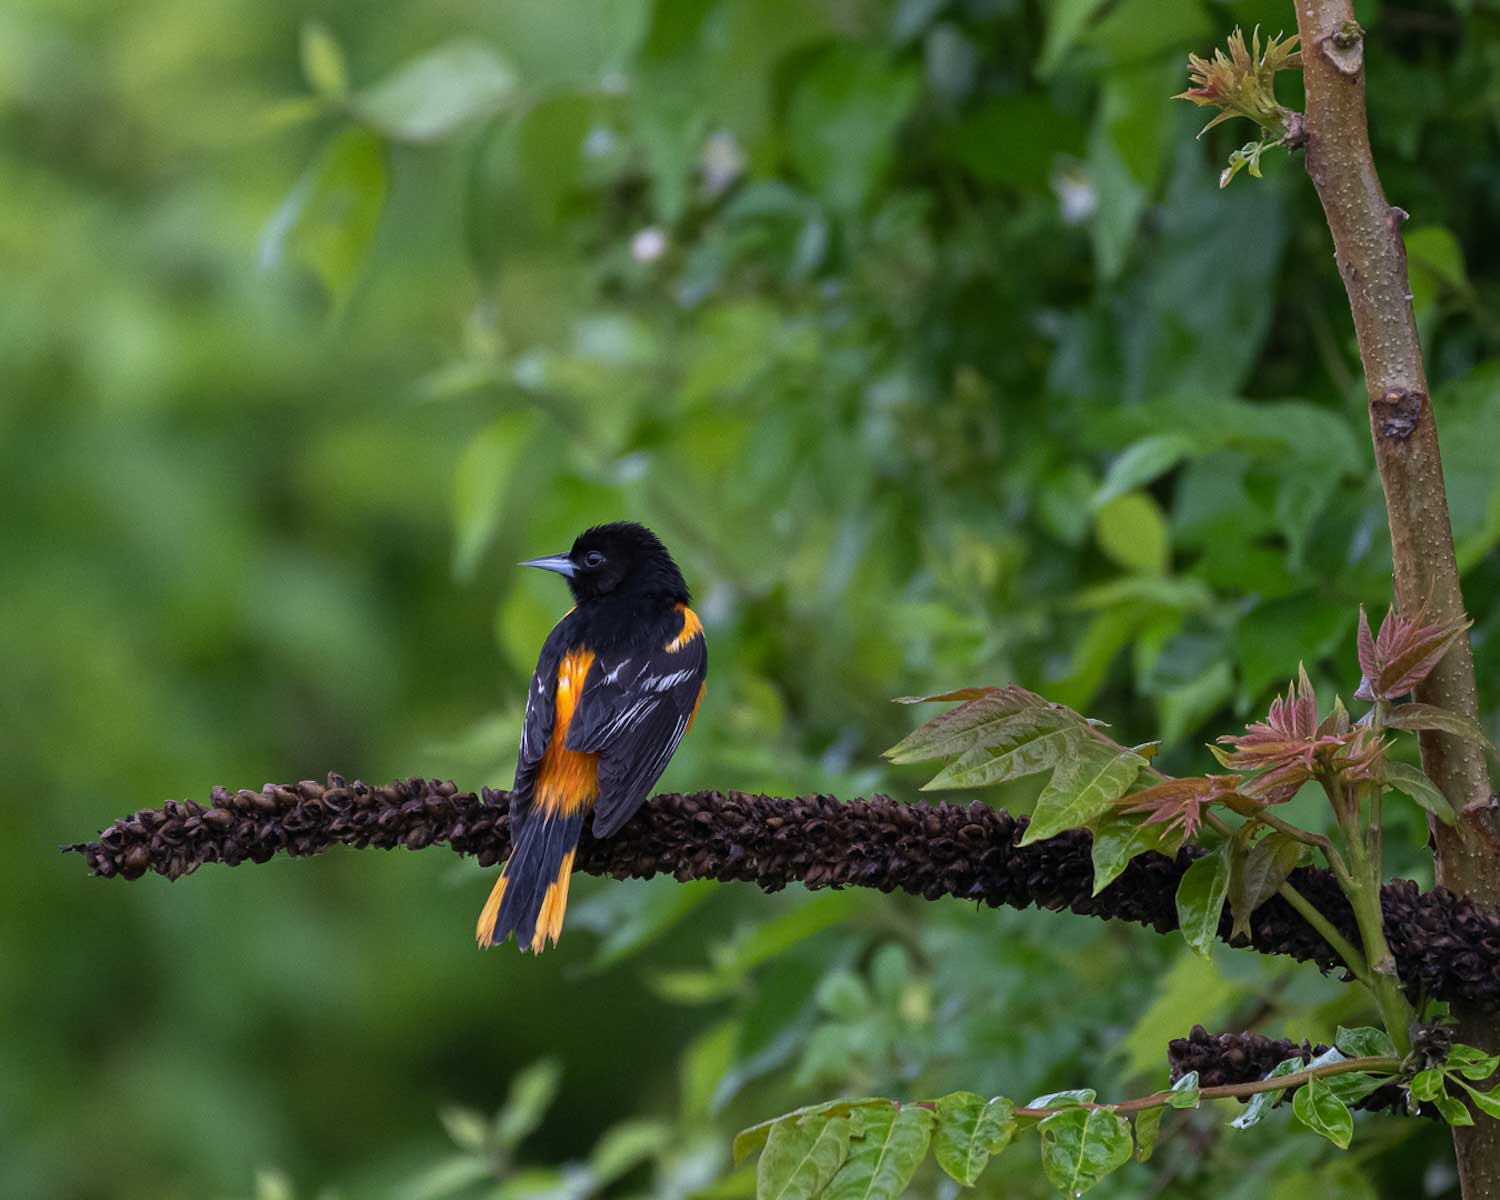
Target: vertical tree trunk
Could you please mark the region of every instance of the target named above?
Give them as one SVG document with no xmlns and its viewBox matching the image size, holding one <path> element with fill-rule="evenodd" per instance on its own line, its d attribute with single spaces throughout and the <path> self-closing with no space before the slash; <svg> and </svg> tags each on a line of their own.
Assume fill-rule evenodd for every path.
<svg viewBox="0 0 1500 1200">
<path fill-rule="evenodd" d="M 1321 200 L 1352 309 L 1368 391 L 1371 432 L 1388 511 L 1398 606 L 1409 615 L 1423 609 L 1435 620 L 1463 612 L 1434 417 L 1412 307 L 1405 251 L 1398 227 L 1407 215 L 1386 201 L 1371 154 L 1365 113 L 1364 40 L 1349 0 L 1295 0 L 1306 89 L 1306 167 Z M 1448 888 L 1500 906 L 1500 839 L 1485 756 L 1479 747 L 1449 735 L 1429 732 L 1421 735 L 1422 765 L 1461 815 L 1456 827 L 1433 826 L 1437 880 Z M 1474 1127 L 1453 1130 L 1465 1200 L 1500 1200 L 1500 1122 L 1480 1117 Z M 1418 699 L 1476 717 L 1477 701 L 1472 654 L 1467 637 L 1461 638 L 1419 692 Z M 1455 1006 L 1460 1040 L 1493 1050 L 1500 1046 L 1500 1017 Z"/>
</svg>

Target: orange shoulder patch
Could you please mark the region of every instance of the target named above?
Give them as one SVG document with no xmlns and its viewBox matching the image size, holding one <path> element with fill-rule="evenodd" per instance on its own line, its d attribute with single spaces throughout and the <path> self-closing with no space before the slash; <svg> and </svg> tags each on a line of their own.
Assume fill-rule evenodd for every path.
<svg viewBox="0 0 1500 1200">
<path fill-rule="evenodd" d="M 696 638 L 701 637 L 703 633 L 703 627 L 696 613 L 690 608 L 683 604 L 678 604 L 677 608 L 683 615 L 683 625 L 679 634 L 673 639 L 665 644 L 664 648 L 667 652 L 676 653 Z"/>
</svg>

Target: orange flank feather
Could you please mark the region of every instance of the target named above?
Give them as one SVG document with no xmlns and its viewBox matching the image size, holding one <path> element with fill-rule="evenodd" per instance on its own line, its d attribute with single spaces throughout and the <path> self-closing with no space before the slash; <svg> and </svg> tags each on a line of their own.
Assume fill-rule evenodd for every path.
<svg viewBox="0 0 1500 1200">
<path fill-rule="evenodd" d="M 694 706 L 684 730 L 684 738 L 689 731 L 690 732 L 706 692 L 706 679 L 700 686 Z"/>
<path fill-rule="evenodd" d="M 588 673 L 596 657 L 592 650 L 578 649 L 564 656 L 558 669 L 553 730 L 537 772 L 534 800 L 541 815 L 572 815 L 594 802 L 598 796 L 598 754 L 569 750 L 564 743 Z"/>
<path fill-rule="evenodd" d="M 679 634 L 673 639 L 664 645 L 666 652 L 677 653 L 696 638 L 701 637 L 703 633 L 703 625 L 695 612 L 684 604 L 678 604 L 676 609 L 683 614 L 683 625 Z"/>
</svg>

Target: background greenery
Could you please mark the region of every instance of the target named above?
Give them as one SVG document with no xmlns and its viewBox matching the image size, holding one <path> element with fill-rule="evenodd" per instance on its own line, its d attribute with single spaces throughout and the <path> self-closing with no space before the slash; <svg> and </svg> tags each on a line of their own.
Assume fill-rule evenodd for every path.
<svg viewBox="0 0 1500 1200">
<path fill-rule="evenodd" d="M 1211 965 L 1134 928 L 873 895 L 581 881 L 559 951 L 475 953 L 470 934 L 488 874 L 442 854 L 347 854 L 133 885 L 92 882 L 54 850 L 141 804 L 323 773 L 454 776 L 465 787 L 508 782 L 525 677 L 565 598 L 557 581 L 510 567 L 600 520 L 634 516 L 659 529 L 695 586 L 714 652 L 709 700 L 665 785 L 912 795 L 918 781 L 878 759 L 915 721 L 888 697 L 1011 678 L 1119 725 L 1124 740 L 1163 735 L 1169 765 L 1204 764 L 1199 743 L 1256 710 L 1304 657 L 1317 682 L 1352 691 L 1356 605 L 1384 606 L 1390 563 L 1347 310 L 1312 190 L 1285 156 L 1221 194 L 1215 177 L 1248 127 L 1193 138 L 1205 115 L 1166 98 L 1186 85 L 1182 60 L 1242 25 L 1291 26 L 1286 0 L 449 0 L 436 4 L 15 0 L 0 10 L 0 754 L 7 782 L 0 861 L 10 899 L 0 910 L 0 1194 L 43 1198 L 286 1195 L 745 1195 L 754 1182 L 726 1161 L 730 1132 L 799 1103 L 838 1094 L 1034 1093 L 1087 1083 L 1112 1096 L 1162 1080 L 1164 1043 L 1194 1022 L 1316 1038 L 1363 1015 L 1317 972 L 1225 952 Z M 1364 4 L 1375 147 L 1390 196 L 1403 207 L 1487 709 L 1500 685 L 1500 485 L 1499 14 L 1488 0 Z M 1214 1112 L 1184 1115 L 1153 1163 L 1109 1179 L 1101 1196 L 1454 1195 L 1443 1131 L 1370 1119 L 1349 1156 L 1273 1121 L 1230 1141 Z M 1017 1152 L 992 1169 L 981 1195 L 1045 1195 L 1036 1162 Z M 1404 813 L 1388 841 L 1394 869 L 1427 878 L 1420 822 Z M 497 1132 L 473 1115 L 495 1111 L 520 1077 L 517 1105 Z M 487 1184 L 449 1138 L 494 1158 Z"/>
</svg>

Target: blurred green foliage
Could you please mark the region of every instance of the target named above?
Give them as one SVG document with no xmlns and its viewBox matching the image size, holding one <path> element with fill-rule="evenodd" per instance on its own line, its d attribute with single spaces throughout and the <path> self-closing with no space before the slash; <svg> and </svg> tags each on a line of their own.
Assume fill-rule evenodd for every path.
<svg viewBox="0 0 1500 1200">
<path fill-rule="evenodd" d="M 0 742 L 8 783 L 0 856 L 12 901 L 0 907 L 0 1194 L 34 1197 L 196 1197 L 285 1194 L 436 1195 L 449 1134 L 491 1174 L 451 1166 L 452 1194 L 744 1196 L 754 1177 L 727 1162 L 733 1128 L 826 1096 L 1155 1085 L 1165 1040 L 1197 1021 L 1316 1038 L 1358 1021 L 1357 1000 L 1306 970 L 1219 951 L 1211 967 L 1140 930 L 892 897 L 580 881 L 562 948 L 540 959 L 474 951 L 468 933 L 487 878 L 442 856 L 347 854 L 133 885 L 90 883 L 54 850 L 137 805 L 324 772 L 451 775 L 466 787 L 507 782 L 525 678 L 565 596 L 509 564 L 564 547 L 584 524 L 629 515 L 659 529 L 698 591 L 715 662 L 704 714 L 663 783 L 849 795 L 921 781 L 878 759 L 915 721 L 888 696 L 1013 679 L 1115 724 L 1126 743 L 1161 735 L 1168 769 L 1204 763 L 1196 744 L 1256 709 L 1303 658 L 1317 683 L 1352 691 L 1356 604 L 1384 610 L 1390 561 L 1349 318 L 1313 193 L 1285 154 L 1221 194 L 1217 169 L 1247 132 L 1228 125 L 1195 142 L 1202 115 L 1165 97 L 1185 86 L 1183 59 L 1241 26 L 1290 27 L 1283 0 L 519 0 L 415 6 L 18 0 L 0 11 L 0 561 Z M 1487 710 L 1500 688 L 1497 247 L 1500 22 L 1482 1 L 1367 2 L 1371 122 L 1387 191 L 1403 208 Z M 1155 1160 L 1113 1176 L 1095 1194 L 1238 1197 L 1451 1194 L 1444 1135 L 1409 1122 L 1372 1122 L 1353 1161 L 1309 1137 L 1223 1136 L 1219 1115 L 1169 1118 Z M 505 1132 L 482 1121 L 540 1055 L 556 1062 L 557 1099 Z M 1038 1161 L 1012 1153 L 981 1181 L 982 1195 L 1046 1195 Z M 1405 813 L 1387 840 L 1396 871 L 1424 873 L 1421 821 Z"/>
</svg>

